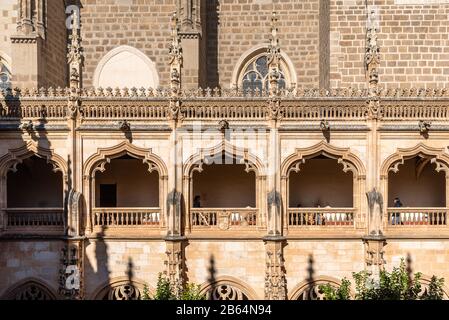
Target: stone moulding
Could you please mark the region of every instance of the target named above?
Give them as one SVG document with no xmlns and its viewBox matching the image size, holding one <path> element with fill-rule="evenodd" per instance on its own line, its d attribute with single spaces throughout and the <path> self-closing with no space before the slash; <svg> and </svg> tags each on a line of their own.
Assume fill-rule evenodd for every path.
<svg viewBox="0 0 449 320">
<path fill-rule="evenodd" d="M 199 148 L 196 153 L 189 158 L 185 163 L 184 168 L 184 177 L 191 177 L 192 173 L 195 171 L 201 172 L 203 164 L 208 164 L 208 160 L 224 152 L 228 156 L 235 158 L 240 158 L 241 164 L 246 164 L 246 172 L 254 171 L 258 177 L 265 176 L 265 167 L 259 158 L 251 154 L 247 148 L 241 148 L 233 145 L 225 140 L 215 146 L 208 148 Z"/>
<path fill-rule="evenodd" d="M 324 155 L 332 159 L 337 159 L 337 161 L 343 165 L 343 172 L 351 171 L 354 175 L 354 177 L 363 178 L 366 176 L 366 170 L 361 160 L 356 156 L 350 152 L 349 148 L 342 148 L 336 147 L 324 141 L 322 141 L 317 144 L 307 148 L 297 148 L 295 152 L 286 158 L 281 165 L 281 177 L 288 177 L 292 170 L 296 172 L 300 171 L 299 166 L 307 160 L 318 155 Z"/>
<path fill-rule="evenodd" d="M 157 170 L 161 179 L 168 176 L 168 170 L 163 160 L 153 153 L 152 153 L 151 149 L 141 148 L 134 145 L 127 141 L 125 141 L 115 146 L 104 148 L 99 148 L 96 153 L 88 158 L 85 163 L 84 177 L 91 177 L 95 175 L 96 171 L 101 171 L 102 173 L 105 169 L 105 165 L 113 159 L 124 155 L 128 155 L 140 159 L 149 166 L 149 171 Z"/>
<path fill-rule="evenodd" d="M 53 165 L 53 171 L 56 172 L 61 171 L 64 177 L 68 174 L 68 166 L 65 160 L 60 156 L 54 153 L 52 149 L 48 149 L 40 146 L 36 143 L 32 141 L 28 141 L 26 144 L 21 147 L 9 150 L 7 154 L 0 158 L 0 174 L 3 178 L 7 173 L 9 171 L 17 171 L 16 166 L 20 163 L 25 159 L 33 156 L 37 156 L 44 159 L 49 163 Z"/>
<path fill-rule="evenodd" d="M 449 167 L 449 155 L 445 153 L 444 148 L 436 148 L 428 146 L 423 143 L 420 143 L 415 146 L 408 148 L 398 148 L 396 152 L 385 159 L 381 167 L 380 174 L 381 172 L 381 178 L 388 179 L 388 173 L 391 171 L 395 173 L 399 171 L 399 165 L 403 164 L 405 160 L 415 157 L 420 155 L 430 157 L 432 162 L 437 164 L 436 170 L 438 171 L 442 170 L 448 173 Z"/>
</svg>

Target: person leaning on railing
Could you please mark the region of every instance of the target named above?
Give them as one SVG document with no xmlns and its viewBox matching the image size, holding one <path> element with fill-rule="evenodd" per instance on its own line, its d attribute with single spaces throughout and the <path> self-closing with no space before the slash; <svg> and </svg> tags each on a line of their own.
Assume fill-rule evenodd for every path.
<svg viewBox="0 0 449 320">
<path fill-rule="evenodd" d="M 391 220 L 392 225 L 404 224 L 401 221 L 400 212 L 393 212 L 391 217 L 392 221 Z M 402 207 L 403 205 L 398 196 L 394 200 L 394 205 L 392 205 L 396 208 Z"/>
</svg>

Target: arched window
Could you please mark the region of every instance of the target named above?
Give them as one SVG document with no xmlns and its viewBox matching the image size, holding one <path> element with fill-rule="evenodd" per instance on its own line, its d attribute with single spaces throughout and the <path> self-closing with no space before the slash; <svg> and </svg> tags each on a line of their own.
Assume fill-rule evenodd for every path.
<svg viewBox="0 0 449 320">
<path fill-rule="evenodd" d="M 269 83 L 269 79 L 268 75 L 269 71 L 267 52 L 267 46 L 263 45 L 259 45 L 248 50 L 241 56 L 234 69 L 232 77 L 231 88 L 237 88 L 246 91 L 252 91 L 256 90 L 260 91 L 264 90 L 268 90 Z M 288 89 L 296 87 L 296 76 L 294 67 L 291 61 L 285 53 L 281 51 L 279 89 Z"/>
<path fill-rule="evenodd" d="M 0 55 L 0 89 L 3 90 L 8 89 L 6 88 L 11 88 L 11 72 L 9 67 L 8 64 L 4 58 Z"/>
<path fill-rule="evenodd" d="M 258 90 L 260 91 L 269 89 L 268 64 L 267 55 L 260 55 L 250 61 L 245 70 L 241 82 L 241 86 L 244 91 L 251 91 Z M 285 76 L 281 66 L 279 84 L 279 89 L 285 89 L 286 85 Z"/>
</svg>

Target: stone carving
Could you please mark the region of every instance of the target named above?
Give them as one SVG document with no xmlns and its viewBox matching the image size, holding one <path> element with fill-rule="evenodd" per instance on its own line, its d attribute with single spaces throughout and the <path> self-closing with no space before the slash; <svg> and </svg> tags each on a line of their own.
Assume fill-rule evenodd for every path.
<svg viewBox="0 0 449 320">
<path fill-rule="evenodd" d="M 54 300 L 54 298 L 48 293 L 49 292 L 39 285 L 33 283 L 29 283 L 31 284 L 26 285 L 19 290 L 18 290 L 8 299 L 11 300 L 31 300 L 29 301 L 38 300 Z"/>
<path fill-rule="evenodd" d="M 111 288 L 107 294 L 104 299 L 107 300 L 140 300 L 141 293 L 139 289 L 132 284 L 131 283 L 127 283 L 122 285 Z"/>
<path fill-rule="evenodd" d="M 166 241 L 166 251 L 167 259 L 165 262 L 166 268 L 166 273 L 176 295 L 180 293 L 183 287 L 184 282 L 183 253 L 183 243 L 180 241 Z"/>
<path fill-rule="evenodd" d="M 323 292 L 319 289 L 319 286 L 325 283 L 317 283 L 307 287 L 305 290 L 300 293 L 297 299 L 298 300 L 325 300 L 325 296 Z M 331 284 L 330 283 L 331 286 L 336 287 L 335 285 Z"/>
<path fill-rule="evenodd" d="M 73 10 L 72 26 L 71 33 L 69 37 L 70 41 L 68 48 L 67 59 L 70 71 L 70 88 L 75 88 L 80 89 L 81 85 L 81 70 L 83 62 L 83 50 L 81 46 L 81 39 L 79 27 L 80 23 L 78 14 L 78 10 Z"/>
<path fill-rule="evenodd" d="M 66 227 L 68 228 L 68 236 L 74 236 L 79 235 L 81 227 L 78 222 L 82 219 L 81 203 L 82 193 L 78 192 L 73 189 L 71 189 L 68 196 L 68 223 Z"/>
<path fill-rule="evenodd" d="M 126 120 L 122 120 L 118 122 L 118 126 L 121 131 L 125 132 L 129 132 L 131 130 L 131 126 L 129 122 Z"/>
<path fill-rule="evenodd" d="M 328 121 L 324 119 L 322 121 L 321 119 L 320 126 L 321 131 L 329 131 L 330 129 L 330 125 Z"/>
<path fill-rule="evenodd" d="M 384 247 L 387 243 L 383 237 L 371 238 L 367 237 L 364 241 L 365 245 L 365 260 L 366 264 L 374 278 L 378 277 L 381 269 L 382 271 L 385 261 L 383 257 L 384 253 Z"/>
<path fill-rule="evenodd" d="M 423 120 L 420 120 L 418 124 L 419 130 L 421 134 L 425 134 L 429 132 L 431 126 L 431 122 Z"/>
<path fill-rule="evenodd" d="M 280 102 L 281 102 L 280 98 L 276 97 L 274 97 L 269 99 L 268 103 L 269 109 L 268 107 L 269 112 L 268 117 L 272 120 L 278 120 L 282 118 L 281 115 L 281 109 Z"/>
<path fill-rule="evenodd" d="M 179 234 L 180 230 L 181 203 L 182 195 L 181 193 L 176 191 L 177 190 L 172 190 L 167 196 L 167 218 L 168 220 L 173 222 L 172 230 L 168 231 L 175 234 L 168 234 L 171 235 L 175 235 Z"/>
<path fill-rule="evenodd" d="M 222 284 L 214 286 L 212 290 L 208 292 L 207 296 L 209 300 L 248 300 L 248 298 L 242 291 L 235 287 L 228 284 Z"/>
<path fill-rule="evenodd" d="M 77 300 L 82 299 L 81 281 L 82 277 L 81 270 L 82 270 L 81 266 L 82 262 L 81 255 L 81 248 L 74 244 L 69 244 L 63 247 L 61 251 L 61 266 L 59 278 L 59 291 L 60 295 L 66 299 Z"/>
<path fill-rule="evenodd" d="M 379 30 L 378 14 L 374 7 L 369 7 L 369 11 L 367 25 L 366 43 L 365 60 L 365 67 L 367 72 L 368 84 L 369 84 L 368 117 L 372 119 L 376 119 L 380 117 L 380 113 L 379 90 L 378 86 L 379 80 L 378 68 L 380 64 L 380 48 L 377 42 L 377 33 Z"/>
<path fill-rule="evenodd" d="M 271 34 L 270 43 L 268 47 L 267 54 L 267 62 L 269 71 L 268 75 L 269 81 L 269 90 L 270 96 L 274 96 L 278 94 L 279 81 L 281 77 L 280 66 L 281 56 L 278 36 L 277 33 L 278 30 L 277 25 L 277 17 L 276 12 L 273 12 L 271 19 Z"/>
<path fill-rule="evenodd" d="M 23 122 L 19 125 L 19 129 L 26 131 L 30 133 L 34 128 L 34 125 L 32 121 L 30 120 L 27 122 Z"/>
<path fill-rule="evenodd" d="M 218 124 L 219 126 L 220 131 L 223 132 L 224 132 L 229 129 L 229 122 L 226 120 L 220 120 Z"/>
<path fill-rule="evenodd" d="M 177 94 L 179 90 L 181 82 L 180 83 L 181 77 L 181 69 L 183 61 L 182 49 L 181 44 L 179 33 L 179 25 L 177 13 L 176 12 L 172 14 L 171 23 L 171 43 L 169 46 L 169 54 L 170 58 L 169 62 L 170 68 L 170 73 L 171 87 L 172 91 L 175 90 Z"/>
<path fill-rule="evenodd" d="M 382 193 L 378 192 L 376 188 L 366 193 L 368 202 L 369 214 L 368 221 L 369 231 L 369 235 L 378 236 L 382 235 L 382 227 L 383 205 L 383 200 Z"/>
<path fill-rule="evenodd" d="M 286 282 L 284 262 L 283 255 L 283 243 L 279 241 L 275 242 L 267 242 L 266 247 L 266 260 L 265 283 L 265 299 L 272 300 L 285 300 L 287 297 Z"/>
</svg>

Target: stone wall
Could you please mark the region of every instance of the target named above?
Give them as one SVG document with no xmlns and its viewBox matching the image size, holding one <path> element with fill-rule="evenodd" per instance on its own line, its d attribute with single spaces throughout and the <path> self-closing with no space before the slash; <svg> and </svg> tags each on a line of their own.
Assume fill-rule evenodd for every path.
<svg viewBox="0 0 449 320">
<path fill-rule="evenodd" d="M 27 279 L 36 279 L 45 284 L 55 293 L 57 292 L 62 244 L 63 245 L 62 241 L 47 241 L 43 240 L 35 241 L 8 241 L 2 240 L 0 247 L 0 297 L 8 292 L 7 291 L 20 282 Z"/>
<path fill-rule="evenodd" d="M 211 86 L 218 84 L 224 88 L 229 88 L 231 84 L 233 71 L 240 57 L 248 50 L 255 46 L 263 44 L 268 45 L 270 36 L 270 21 L 273 8 L 278 14 L 278 24 L 280 43 L 281 48 L 294 63 L 299 87 L 319 87 L 319 0 L 288 1 L 282 0 L 267 1 L 247 0 L 221 0 L 217 6 L 217 0 L 212 0 L 208 5 L 208 27 L 210 31 L 208 35 L 208 66 L 209 82 Z M 214 26 L 214 20 L 218 20 L 218 27 Z"/>
<path fill-rule="evenodd" d="M 122 45 L 129 45 L 140 50 L 156 63 L 156 67 L 163 86 L 168 85 L 169 72 L 168 59 L 169 61 L 168 46 L 170 39 L 170 18 L 175 9 L 175 0 L 156 1 L 146 0 L 142 1 L 132 0 L 96 0 L 88 1 L 82 0 L 81 16 L 83 45 L 85 53 L 85 64 L 84 83 L 86 87 L 92 86 L 94 72 L 101 58 L 111 50 Z"/>
<path fill-rule="evenodd" d="M 392 0 L 376 0 L 374 5 L 378 8 L 380 24 L 379 41 L 381 49 L 381 67 L 379 71 L 381 85 L 393 87 L 444 87 L 449 78 L 449 40 L 447 36 L 449 25 L 449 5 L 442 2 L 437 4 L 433 1 L 408 1 L 406 5 L 401 2 Z M 330 28 L 331 56 L 331 87 L 364 87 L 366 83 L 364 65 L 366 13 L 365 1 L 359 0 L 331 0 L 331 24 Z"/>
</svg>

